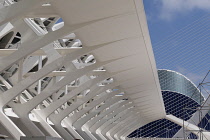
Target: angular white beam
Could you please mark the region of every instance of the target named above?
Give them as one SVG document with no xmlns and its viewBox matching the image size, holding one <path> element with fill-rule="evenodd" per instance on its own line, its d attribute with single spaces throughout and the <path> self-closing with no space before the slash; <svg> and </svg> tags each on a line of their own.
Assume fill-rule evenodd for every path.
<svg viewBox="0 0 210 140">
<path fill-rule="evenodd" d="M 120 97 L 114 97 L 106 101 L 104 100 L 107 98 L 102 98 L 99 100 L 94 101 L 96 102 L 91 102 L 93 103 L 92 107 L 89 108 L 92 108 L 98 104 L 104 101 L 105 101 L 105 104 L 101 106 L 104 107 L 102 106 L 107 106 L 108 105 L 109 106 L 113 104 L 115 102 L 123 99 L 126 98 L 122 96 Z M 110 92 L 111 96 L 112 96 L 121 92 L 117 91 L 116 91 L 111 93 Z M 70 123 L 68 122 L 67 121 L 68 125 L 70 125 L 72 124 L 68 124 Z M 78 130 L 83 130 L 81 128 Z M 89 135 L 92 135 L 88 133 L 86 133 Z"/>
<path fill-rule="evenodd" d="M 208 97 L 204 103 L 201 105 L 205 107 L 205 108 L 206 109 L 197 110 L 193 115 L 187 122 L 198 125 L 200 123 L 200 119 L 201 121 L 209 111 L 210 109 L 210 107 L 208 110 L 206 107 L 209 106 L 210 102 L 210 96 L 208 96 Z M 184 137 L 183 134 L 183 128 L 181 128 L 173 137 L 175 138 Z M 201 112 L 202 116 L 200 118 L 199 116 Z M 186 132 L 189 134 L 190 134 L 190 132 Z"/>
<path fill-rule="evenodd" d="M 30 124 L 30 119 L 26 120 L 28 117 L 28 113 L 42 101 L 51 95 L 48 93 L 49 90 L 46 91 L 46 94 L 40 94 L 28 102 L 23 105 L 16 105 L 14 109 L 15 109 L 16 113 L 23 118 L 23 122 L 28 128 L 28 129 L 32 131 L 32 134 L 34 131 L 34 135 L 43 135 L 43 134 L 38 132 L 40 132 L 35 125 L 31 122 Z M 19 94 L 30 85 L 30 82 L 33 82 L 34 84 L 34 79 L 36 79 L 32 76 L 27 78 L 31 79 L 29 78 L 33 78 L 33 81 L 29 81 L 25 80 L 27 79 L 23 80 L 25 83 L 24 85 L 22 81 L 19 84 L 19 88 L 17 85 L 17 88 L 13 87 L 13 88 L 3 93 L 1 96 L 3 97 L 1 103 L 3 108 L 4 104 L 5 105 L 17 95 Z M 92 66 L 87 67 L 87 71 L 81 71 L 81 73 L 77 72 L 71 73 L 70 75 L 71 79 L 69 82 L 69 78 L 64 78 L 62 82 L 63 84 L 64 82 L 64 86 L 80 76 L 86 73 L 91 70 L 93 70 L 99 67 L 112 62 L 111 59 L 110 61 L 98 63 L 98 65 L 96 64 Z M 56 88 L 61 88 L 62 87 L 58 86 L 55 88 L 55 90 L 50 89 L 51 92 L 50 93 L 55 92 L 58 90 Z M 60 64 L 58 61 L 56 65 L 55 62 L 53 62 L 54 66 L 56 66 Z M 44 68 L 42 69 L 35 74 L 39 73 L 43 74 L 42 71 Z M 37 80 L 41 78 L 37 77 L 36 76 Z M 6 94 L 7 92 L 9 93 L 10 91 L 10 94 Z M 20 111 L 20 106 L 22 106 L 21 109 Z M 50 69 L 52 69 L 51 66 Z M 61 83 L 60 81 L 59 85 Z M 42 97 L 44 96 L 45 98 Z M 55 69 L 54 67 L 53 69 Z M 72 76 L 73 75 L 75 76 Z M 19 91 L 21 92 L 18 92 Z M 8 96 L 9 95 L 11 96 Z"/>
<path fill-rule="evenodd" d="M 106 133 L 108 132 L 106 131 L 108 131 L 114 126 L 122 122 L 118 121 L 122 119 L 120 118 L 124 118 L 124 116 L 125 116 L 129 117 L 126 115 L 134 112 L 136 112 L 136 110 L 132 108 L 133 109 L 124 109 L 127 110 L 122 112 L 113 119 L 112 120 L 108 120 L 108 121 L 113 121 L 111 123 L 109 122 L 108 123 L 106 122 L 107 124 L 106 127 L 104 123 L 103 125 L 104 129 L 103 129 L 100 127 L 102 130 L 100 130 L 100 133 L 105 137 L 108 139 L 109 139 L 109 138 Z M 122 115 L 119 117 L 117 116 Z"/>
<path fill-rule="evenodd" d="M 111 114 L 106 117 L 100 121 L 101 125 L 96 129 L 98 132 L 98 129 L 100 133 L 105 136 L 106 127 L 107 129 L 108 127 L 112 122 L 113 124 L 116 120 L 120 119 L 120 118 L 128 113 L 130 113 L 132 109 L 128 109 L 134 105 L 132 104 L 128 104 L 123 107 L 115 111 Z M 90 128 L 91 132 L 92 131 L 95 130 Z"/>
<path fill-rule="evenodd" d="M 44 109 L 38 111 L 39 114 L 46 120 L 47 117 L 51 114 L 63 104 L 81 92 L 89 88 L 94 86 L 98 83 L 107 78 L 114 76 L 115 74 L 119 74 L 120 72 L 111 73 L 103 72 L 104 73 L 100 73 L 97 75 L 99 76 L 94 79 L 92 79 L 86 82 L 73 90 L 68 94 L 63 97 L 65 98 L 60 98 L 62 99 L 56 101 L 52 103 L 47 107 Z"/>
<path fill-rule="evenodd" d="M 50 117 L 50 119 L 55 125 L 56 130 L 60 129 L 59 130 L 59 131 L 64 139 L 69 137 L 68 136 L 66 133 L 65 135 L 63 131 L 63 133 L 60 132 L 65 129 L 61 129 L 61 122 L 64 118 L 66 116 L 71 113 L 68 113 L 73 111 L 69 111 L 67 109 L 69 108 L 65 109 L 66 110 L 69 112 L 65 113 L 64 111 L 62 114 L 60 112 L 59 114 L 62 115 L 60 118 L 58 114 L 58 116 L 58 117 L 53 115 L 53 117 L 51 117 L 52 115 Z M 97 101 L 98 104 L 102 102 L 104 99 L 101 99 L 98 103 Z M 72 126 L 70 126 L 68 127 L 66 128 L 68 129 L 72 129 L 70 128 Z M 72 106 L 68 107 L 71 108 L 71 107 Z M 64 115 L 63 115 L 64 113 L 66 114 Z M 69 125 L 69 124 L 67 121 L 68 125 Z"/>
<path fill-rule="evenodd" d="M 59 89 L 55 89 L 55 90 L 50 89 L 50 93 L 44 94 L 43 93 L 29 101 L 28 103 L 25 103 L 29 105 L 25 105 L 25 104 L 20 107 L 24 109 L 20 110 L 19 109 L 20 105 L 18 106 L 16 106 L 16 111 L 19 116 L 28 116 L 27 114 L 42 101 L 48 97 L 52 93 Z M 43 75 L 39 76 L 37 76 L 39 73 L 43 74 L 42 71 L 47 71 L 44 69 L 46 69 L 49 71 L 53 70 L 51 69 L 55 69 L 54 67 L 47 65 L 42 69 L 35 74 L 28 78 L 29 80 L 32 76 L 33 77 L 33 81 L 28 81 L 26 80 L 27 78 L 24 80 L 25 84 L 20 83 L 21 91 L 20 89 L 15 89 L 14 87 L 9 91 L 13 90 L 13 93 L 16 95 L 12 95 L 10 92 L 10 97 L 6 96 L 6 98 L 8 99 L 3 101 L 5 102 L 0 102 L 4 105 L 11 100 L 12 100 L 13 97 L 18 94 L 18 91 L 19 90 L 20 91 L 19 93 L 23 92 L 22 91 L 23 90 L 30 86 L 30 82 L 35 82 L 36 81 L 42 77 L 43 77 Z M 90 65 L 87 69 L 87 71 L 83 70 L 80 74 L 78 71 L 73 73 L 74 74 L 70 74 L 70 79 L 66 77 L 67 78 L 62 79 L 62 82 L 60 80 L 59 84 L 61 83 L 65 83 L 62 85 L 64 86 L 80 76 L 86 73 L 91 70 L 95 69 L 107 63 L 108 64 L 115 60 L 111 60 L 100 64 L 99 62 L 97 66 L 97 64 L 91 67 Z M 80 54 L 86 53 L 90 51 L 111 43 L 105 43 L 107 44 L 98 45 L 93 47 L 89 47 L 84 49 L 79 50 L 76 54 L 76 52 L 72 55 L 69 56 L 69 55 L 64 59 L 65 61 L 70 60 L 70 61 L 74 59 Z M 31 127 L 29 127 L 30 122 L 26 124 L 26 126 L 33 131 L 37 130 L 32 128 L 34 128 L 34 125 L 31 123 Z M 59 67 L 57 66 L 62 66 L 59 61 L 57 63 L 53 62 L 54 66 Z M 60 88 L 61 88 L 61 85 L 55 87 Z M 36 76 L 37 80 L 35 80 L 34 75 L 36 75 L 35 78 Z M 27 118 L 23 117 L 21 117 L 25 119 Z M 48 68 L 45 67 L 50 67 L 50 69 Z M 22 122 L 24 123 L 26 120 Z M 21 86 L 24 85 L 25 87 Z M 78 74 L 77 75 L 77 76 L 74 75 Z M 27 121 L 28 122 L 29 122 L 29 120 Z M 8 90 L 7 92 L 9 92 Z M 6 93 L 4 94 L 6 95 Z M 43 97 L 44 95 L 44 99 Z M 72 76 L 73 75 L 75 76 Z M 37 99 L 39 100 L 36 100 Z M 36 134 L 37 136 L 37 133 Z"/>
<path fill-rule="evenodd" d="M 102 131 L 98 129 L 97 131 L 96 129 L 96 133 L 92 133 L 96 135 L 97 135 L 97 132 L 100 138 L 101 136 L 101 139 L 104 139 L 109 138 L 105 136 L 107 135 L 104 135 L 100 132 Z M 119 115 L 115 117 L 114 120 L 119 119 L 120 116 Z M 122 127 L 121 125 L 120 130 L 123 128 L 124 128 L 124 126 Z M 133 117 L 130 117 L 134 119 L 136 116 L 135 117 L 131 115 Z M 121 115 L 123 113 L 122 111 Z M 126 113 L 126 110 L 125 111 Z M 126 123 L 125 122 L 125 124 L 126 124 Z M 103 125 L 102 124 L 102 126 L 103 126 Z M 101 134 L 102 135 L 100 135 L 100 134 Z"/>
<path fill-rule="evenodd" d="M 49 32 L 49 33 L 45 35 L 40 37 L 34 38 L 34 41 L 32 41 L 24 42 L 19 49 L 10 55 L 2 58 L 1 57 L 0 61 L 2 65 L 0 65 L 0 72 L 1 72 L 6 69 L 13 64 L 27 56 L 31 54 L 37 50 L 45 46 L 58 39 L 58 38 L 62 38 L 62 37 L 67 35 L 73 32 L 78 29 L 91 24 L 99 21 L 103 19 L 98 19 L 100 20 L 89 21 L 91 22 L 82 23 L 70 26 L 65 25 L 65 26 L 60 29 L 53 32 Z M 28 48 L 29 46 L 30 48 L 30 49 Z"/>
<path fill-rule="evenodd" d="M 106 128 L 101 131 L 102 134 L 106 136 L 107 132 L 110 131 L 112 130 L 110 129 L 114 130 L 114 127 L 119 124 L 119 125 L 125 121 L 122 120 L 130 116 L 126 115 L 129 114 L 133 113 L 136 114 L 134 112 L 138 111 L 135 109 L 128 109 L 126 114 L 124 115 L 123 115 L 114 122 L 113 122 L 106 127 Z"/>
<path fill-rule="evenodd" d="M 19 140 L 20 136 L 25 136 L 25 135 L 12 121 L 8 118 L 9 117 L 5 115 L 4 112 L 3 113 L 1 109 L 0 112 L 0 121 L 2 125 L 3 125 L 6 130 L 7 128 L 8 133 L 9 131 L 11 135 L 17 140 Z"/>
<path fill-rule="evenodd" d="M 69 107 L 64 110 L 63 110 L 58 114 L 53 114 L 50 116 L 50 120 L 51 119 L 56 122 L 60 122 L 73 111 L 77 108 L 82 104 L 88 101 L 97 95 L 100 95 L 98 94 L 102 93 L 111 88 L 113 88 L 119 85 L 119 83 L 113 83 L 115 84 L 111 84 L 101 88 L 102 87 L 97 87 L 96 85 L 96 88 L 94 90 L 90 91 L 90 93 L 85 98 L 78 101 L 70 107 Z M 117 93 L 121 93 L 119 92 L 117 91 Z"/>
<path fill-rule="evenodd" d="M 167 119 L 181 126 L 182 126 L 186 127 L 184 128 L 190 131 L 194 134 L 198 136 L 199 137 L 201 136 L 199 135 L 200 133 L 197 132 L 200 131 L 201 128 L 200 128 L 197 126 L 187 121 L 183 121 L 183 120 L 172 115 L 166 115 L 166 119 Z M 202 132 L 202 134 L 200 135 L 202 135 L 204 140 L 209 140 L 210 138 L 210 132 Z M 198 138 L 201 139 L 202 139 L 202 138 Z"/>
<path fill-rule="evenodd" d="M 87 127 L 91 126 L 96 122 L 92 120 L 97 120 L 95 119 L 99 120 L 105 116 L 109 114 L 115 110 L 119 108 L 128 103 L 129 103 L 128 99 L 127 101 L 120 102 L 120 103 L 118 102 L 122 100 L 119 98 L 115 98 L 115 101 L 114 99 L 113 103 L 109 101 L 107 102 L 109 103 L 104 103 L 106 104 L 97 109 L 91 112 L 86 116 L 85 117 L 80 119 L 79 121 L 75 122 L 74 127 L 77 127 L 75 128 L 79 129 L 84 125 L 88 126 Z M 100 112 L 109 107 L 109 106 L 113 106 L 111 107 L 105 111 L 101 113 Z M 99 112 L 100 114 L 96 116 L 94 115 L 98 114 Z M 92 118 L 94 119 L 91 119 Z"/>
<path fill-rule="evenodd" d="M 32 9 L 39 7 L 41 7 L 43 3 L 46 3 L 53 0 L 35 0 L 31 1 L 25 0 L 21 0 L 20 2 L 10 5 L 9 7 L 0 9 L 0 17 L 1 17 L 0 21 L 0 25 L 4 24 L 11 21 L 12 20 L 18 19 L 23 17 L 27 15 L 27 14 L 31 12 Z M 24 7 L 26 8 L 23 8 Z"/>
<path fill-rule="evenodd" d="M 52 71 L 63 66 L 64 64 L 70 61 L 70 62 L 77 58 L 77 57 L 81 55 L 89 52 L 94 50 L 95 49 L 102 47 L 105 45 L 110 44 L 108 43 L 104 44 L 98 45 L 97 46 L 87 47 L 83 49 L 79 50 L 76 52 L 72 54 L 70 54 L 64 57 L 65 58 L 60 58 L 55 61 L 54 62 L 47 65 L 40 70 L 34 74 L 21 81 L 15 86 L 12 89 L 8 90 L 1 95 L 0 96 L 1 97 L 0 99 L 2 99 L 0 103 L 3 107 L 5 105 L 21 93 L 31 85 L 38 81 L 40 79 L 45 76 Z M 70 80 L 66 85 L 71 82 Z M 108 61 L 106 62 L 110 62 L 112 61 Z M 33 106 L 33 104 L 30 105 Z M 89 68 L 91 69 L 90 66 Z M 98 67 L 93 67 L 96 68 Z M 6 96 L 9 95 L 11 96 Z M 31 107 L 30 110 L 32 109 Z M 70 73 L 69 75 L 71 75 Z M 42 95 L 41 93 L 40 95 Z M 35 106 L 37 106 L 36 104 Z M 28 106 L 27 108 L 29 108 Z"/>
<path fill-rule="evenodd" d="M 138 119 L 136 118 L 132 118 L 133 121 L 131 122 L 123 123 L 125 124 L 119 127 L 121 129 L 118 129 L 114 131 L 114 135 L 112 137 L 111 135 L 109 136 L 112 140 L 112 138 L 116 139 L 120 139 L 119 138 L 118 134 L 121 133 L 122 133 L 128 129 L 128 127 L 135 125 L 138 123 Z"/>
<path fill-rule="evenodd" d="M 107 93 L 109 94 L 107 95 L 101 96 L 100 98 L 95 100 L 90 103 L 84 108 L 78 112 L 77 112 L 72 116 L 67 119 L 69 119 L 69 123 L 74 126 L 74 123 L 86 113 L 90 111 L 96 106 L 105 101 L 109 100 L 116 95 L 122 92 L 120 91 L 116 92 Z"/>
<path fill-rule="evenodd" d="M 111 98 L 111 99 L 106 101 L 105 104 L 104 104 L 98 109 L 103 108 L 105 109 L 105 108 L 110 106 L 117 102 L 118 102 L 126 97 L 120 96 L 122 97 L 117 97 Z M 89 129 L 88 131 L 89 128 L 86 124 L 85 127 L 87 130 L 87 131 L 84 132 L 90 135 L 93 135 L 91 134 L 90 133 Z M 82 127 L 78 128 L 80 127 L 77 128 L 80 133 L 82 129 Z M 125 104 L 128 102 L 124 101 L 124 105 Z M 96 137 L 98 140 L 98 136 L 96 135 L 93 136 L 97 136 Z M 78 123 L 80 123 L 80 120 L 78 120 Z"/>
<path fill-rule="evenodd" d="M 33 42 L 24 42 L 19 49 L 10 55 L 7 56 L 0 59 L 0 61 L 2 65 L 0 67 L 0 72 L 1 72 L 9 67 L 13 64 L 17 63 L 20 60 L 29 55 L 35 51 L 49 44 L 54 41 L 58 38 L 62 38 L 61 37 L 66 35 L 70 33 L 71 33 L 71 31 L 69 27 L 64 26 L 64 27 L 56 31 L 52 32 L 49 33 L 43 36 L 35 38 Z M 31 48 L 28 48 L 29 47 Z"/>
<path fill-rule="evenodd" d="M 120 123 L 113 123 L 108 127 L 113 127 L 109 129 L 111 130 L 108 130 L 108 132 L 106 134 L 107 137 L 111 139 L 112 138 L 113 139 L 114 138 L 114 134 L 115 134 L 117 130 L 115 130 L 122 126 L 127 122 L 125 121 L 132 117 L 130 114 L 132 113 L 133 114 L 139 115 L 135 112 L 133 111 L 129 114 L 127 114 L 122 117 L 117 121 Z"/>
<path fill-rule="evenodd" d="M 44 100 L 49 97 L 52 93 L 54 93 L 75 79 L 79 78 L 80 77 L 88 72 L 93 70 L 99 67 L 112 62 L 111 60 L 109 61 L 99 63 L 101 62 L 98 62 L 98 63 L 91 66 L 87 67 L 82 70 L 81 69 L 77 71 L 69 73 L 68 74 L 67 76 L 57 83 L 52 87 L 50 87 L 46 89 L 40 94 L 35 97 L 26 103 L 21 105 L 16 105 L 14 109 L 15 109 L 18 116 L 21 116 L 21 119 L 24 124 L 27 128 L 33 132 L 34 132 L 34 135 L 38 135 L 38 136 L 42 134 L 37 133 L 39 132 L 38 129 L 35 129 L 36 128 L 32 122 L 31 123 L 28 117 L 29 112 L 42 102 Z M 37 130 L 37 132 L 35 132 L 35 130 Z M 21 107 L 21 111 L 20 109 Z"/>
<path fill-rule="evenodd" d="M 115 137 L 117 133 L 121 132 L 121 131 L 125 126 L 125 128 L 131 124 L 133 122 L 134 118 L 136 119 L 140 119 L 139 120 L 138 122 L 140 123 L 134 123 L 138 125 L 138 127 L 140 127 L 146 124 L 147 124 L 148 121 L 144 118 L 142 117 L 140 113 L 136 113 L 139 114 L 133 117 L 135 118 L 130 117 L 126 118 L 123 122 L 118 125 L 119 127 L 112 131 L 110 135 L 111 137 Z M 130 127 L 134 132 L 135 128 L 131 127 Z"/>
<path fill-rule="evenodd" d="M 118 102 L 120 101 L 124 98 L 114 97 L 113 99 L 106 101 L 104 105 L 103 105 L 99 108 L 91 112 L 86 116 L 77 121 L 74 125 L 74 126 L 78 132 L 79 134 L 84 133 L 82 130 L 82 126 L 88 121 L 89 121 L 88 123 L 92 121 L 94 119 L 90 119 L 94 117 L 95 120 L 95 118 L 99 118 L 99 119 L 104 117 L 105 115 L 109 114 L 118 108 L 122 107 L 125 104 L 129 103 L 128 99 L 127 101 L 124 101 L 120 103 Z M 96 114 L 102 111 L 108 107 L 113 106 L 111 105 L 115 104 L 114 106 L 103 112 L 99 115 L 95 117 Z M 86 128 L 89 129 L 88 125 L 85 125 Z"/>
</svg>

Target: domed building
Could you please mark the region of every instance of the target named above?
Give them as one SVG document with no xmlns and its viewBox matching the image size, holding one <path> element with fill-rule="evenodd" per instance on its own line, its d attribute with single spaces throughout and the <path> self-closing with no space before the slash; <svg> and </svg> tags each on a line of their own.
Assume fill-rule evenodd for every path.
<svg viewBox="0 0 210 140">
<path fill-rule="evenodd" d="M 204 100 L 205 100 L 203 95 L 202 94 L 193 82 L 183 75 L 177 72 L 170 70 L 166 70 L 162 69 L 164 70 L 158 70 L 158 74 L 163 98 L 166 111 L 167 114 L 171 114 L 186 121 L 189 120 L 196 111 L 196 108 L 203 104 Z M 167 138 L 171 138 L 176 137 L 176 134 L 182 127 L 171 121 L 166 119 L 161 119 L 156 121 L 155 121 L 148 124 L 144 126 L 139 128 L 130 134 L 128 137 L 132 138 L 133 137 L 154 137 Z M 191 133 L 188 138 L 197 138 L 196 136 Z"/>
</svg>

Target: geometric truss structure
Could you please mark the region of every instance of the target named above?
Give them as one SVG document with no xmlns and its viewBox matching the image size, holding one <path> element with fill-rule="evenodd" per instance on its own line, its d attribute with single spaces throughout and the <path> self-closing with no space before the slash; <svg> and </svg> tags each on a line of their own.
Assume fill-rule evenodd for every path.
<svg viewBox="0 0 210 140">
<path fill-rule="evenodd" d="M 17 139 L 21 136 L 46 136 L 60 137 L 66 140 L 73 139 L 91 139 L 95 140 L 104 139 L 123 139 L 134 130 L 151 122 L 165 117 L 166 115 L 161 92 L 153 53 L 147 26 L 142 0 L 91 0 L 86 1 L 76 0 L 1 0 L 0 11 L 0 80 L 1 84 L 0 89 L 0 116 L 1 132 L 12 138 Z"/>
<path fill-rule="evenodd" d="M 195 109 L 194 110 L 190 109 L 186 110 L 185 108 L 197 108 L 198 107 L 204 102 L 204 98 L 201 92 L 200 91 L 188 78 L 181 74 L 177 72 L 169 70 L 158 70 L 158 74 L 161 87 L 162 93 L 163 98 L 166 111 L 167 114 L 171 114 L 186 121 L 190 119 L 196 111 Z M 155 121 L 148 124 L 138 129 L 131 133 L 128 137 L 153 137 L 168 138 L 179 137 L 183 138 L 183 131 L 184 130 L 180 131 L 182 127 L 179 125 L 169 120 L 165 119 L 161 119 L 156 121 Z M 206 121 L 205 120 L 209 117 L 208 113 L 207 116 L 202 121 L 207 131 L 208 129 L 208 125 Z M 197 138 L 196 136 L 191 133 L 188 138 Z M 194 123 L 193 121 L 190 122 Z"/>
</svg>

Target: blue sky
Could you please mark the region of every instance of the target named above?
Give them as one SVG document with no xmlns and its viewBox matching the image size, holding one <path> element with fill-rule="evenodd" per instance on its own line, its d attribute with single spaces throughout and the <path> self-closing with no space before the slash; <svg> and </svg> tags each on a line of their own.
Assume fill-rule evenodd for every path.
<svg viewBox="0 0 210 140">
<path fill-rule="evenodd" d="M 144 4 L 147 17 L 148 23 L 149 28 L 152 42 L 155 43 L 160 41 L 172 34 L 178 30 L 181 29 L 194 21 L 205 15 L 210 13 L 210 0 L 144 0 Z M 194 6 L 190 7 L 188 3 L 195 3 L 194 5 L 198 5 L 197 3 L 201 3 L 200 6 Z M 178 7 L 184 8 L 180 11 Z M 178 1 L 181 2 L 178 4 L 174 4 Z M 187 5 L 185 6 L 179 6 L 181 5 Z M 208 6 L 206 8 L 205 4 L 206 5 Z"/>
<path fill-rule="evenodd" d="M 144 0 L 144 4 L 147 17 L 148 25 L 156 61 L 158 69 L 169 69 L 177 71 L 188 77 L 191 80 L 197 85 L 204 77 L 207 72 L 210 68 L 210 0 Z"/>
</svg>

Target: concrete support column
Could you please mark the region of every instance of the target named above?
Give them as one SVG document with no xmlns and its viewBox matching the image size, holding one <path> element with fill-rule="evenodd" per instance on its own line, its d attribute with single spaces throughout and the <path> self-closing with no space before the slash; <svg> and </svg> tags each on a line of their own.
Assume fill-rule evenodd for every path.
<svg viewBox="0 0 210 140">
<path fill-rule="evenodd" d="M 20 136 L 25 136 L 25 135 L 12 121 L 6 116 L 2 110 L 0 112 L 0 119 L 1 117 L 0 122 L 8 131 L 8 132 L 12 133 L 10 134 L 16 139 L 14 140 L 19 140 Z"/>
</svg>

